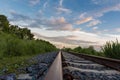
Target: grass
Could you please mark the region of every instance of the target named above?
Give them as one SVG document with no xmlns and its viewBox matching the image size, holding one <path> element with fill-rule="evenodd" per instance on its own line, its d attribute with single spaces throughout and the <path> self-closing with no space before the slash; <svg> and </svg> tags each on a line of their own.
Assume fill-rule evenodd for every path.
<svg viewBox="0 0 120 80">
<path fill-rule="evenodd" d="M 102 50 L 106 57 L 117 59 L 120 59 L 120 44 L 117 39 L 116 42 L 110 41 L 112 42 L 107 42 L 102 49 Z"/>
<path fill-rule="evenodd" d="M 19 56 L 19 57 L 17 56 L 17 57 L 5 57 L 5 58 L 0 58 L 0 74 L 4 74 L 2 71 L 3 69 L 7 69 L 7 72 L 5 73 L 6 74 L 6 73 L 9 74 L 9 73 L 16 73 L 16 74 L 19 74 L 17 70 L 18 68 L 20 68 L 20 67 L 26 67 L 34 63 L 28 63 L 27 60 L 33 57 L 33 55 L 30 56 Z M 34 56 L 35 56 L 35 55 Z"/>
</svg>

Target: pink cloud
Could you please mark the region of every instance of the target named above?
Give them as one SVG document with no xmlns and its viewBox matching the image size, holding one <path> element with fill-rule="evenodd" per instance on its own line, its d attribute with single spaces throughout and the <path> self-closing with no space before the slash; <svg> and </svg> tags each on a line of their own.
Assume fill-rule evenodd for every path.
<svg viewBox="0 0 120 80">
<path fill-rule="evenodd" d="M 81 20 L 76 21 L 75 23 L 78 25 L 88 22 L 94 19 L 92 17 L 88 17 L 86 18 L 85 18 Z"/>
</svg>

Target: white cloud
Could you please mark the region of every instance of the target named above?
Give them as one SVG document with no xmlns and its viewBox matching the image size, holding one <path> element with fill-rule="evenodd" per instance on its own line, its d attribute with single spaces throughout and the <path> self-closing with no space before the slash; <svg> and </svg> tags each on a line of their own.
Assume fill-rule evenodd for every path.
<svg viewBox="0 0 120 80">
<path fill-rule="evenodd" d="M 120 28 L 116 28 L 115 30 L 116 32 L 120 32 Z"/>
<path fill-rule="evenodd" d="M 93 20 L 86 26 L 90 27 L 95 26 L 102 23 L 101 22 L 100 20 Z"/>
<path fill-rule="evenodd" d="M 105 34 L 108 36 L 114 39 L 114 42 L 117 38 L 119 42 L 120 40 L 120 35 L 110 34 Z"/>
<path fill-rule="evenodd" d="M 120 11 L 120 3 L 117 4 L 113 6 L 107 7 L 106 7 L 103 9 L 97 12 L 95 12 L 94 11 L 93 16 L 97 17 L 101 17 L 102 16 L 106 13 L 113 11 Z"/>
<path fill-rule="evenodd" d="M 91 29 L 96 30 L 98 29 L 98 27 L 94 27 Z"/>
<path fill-rule="evenodd" d="M 118 41 L 120 41 L 120 35 L 104 34 L 100 35 L 102 34 L 99 35 L 99 34 L 84 32 L 86 31 L 74 31 L 76 32 L 68 31 L 61 31 L 51 30 L 47 30 L 36 28 L 30 28 L 32 32 L 38 33 L 39 34 L 43 36 L 43 38 L 40 37 L 42 36 L 39 36 L 39 38 L 44 39 L 49 41 L 55 44 L 55 45 L 60 47 L 61 45 L 61 47 L 65 46 L 68 47 L 72 47 L 72 48 L 77 46 L 81 46 L 83 47 L 92 45 L 96 47 L 96 46 L 98 47 L 103 46 L 106 42 L 107 41 L 112 41 L 110 40 L 115 41 L 117 37 Z M 58 22 L 63 22 L 66 20 L 62 19 Z M 96 27 L 93 28 L 97 29 Z M 45 36 L 47 37 L 44 37 Z"/>
<path fill-rule="evenodd" d="M 46 8 L 48 3 L 47 1 L 43 4 L 43 8 Z"/>
<path fill-rule="evenodd" d="M 11 15 L 12 17 L 13 18 L 9 19 L 11 23 L 17 25 L 27 27 L 32 27 L 36 28 L 34 27 L 40 28 L 44 28 L 50 30 L 65 31 L 78 31 L 81 29 L 79 28 L 75 28 L 72 26 L 74 25 L 66 21 L 67 20 L 63 17 L 52 17 L 48 19 L 49 18 L 39 18 L 39 17 L 34 19 L 32 18 L 18 13 L 12 12 Z M 42 13 L 41 10 L 40 13 Z"/>
<path fill-rule="evenodd" d="M 48 24 L 48 29 L 51 30 L 57 30 L 70 31 L 77 31 L 81 29 L 77 28 L 73 28 L 73 25 L 67 22 L 64 17 L 60 17 L 56 18 L 53 17 L 51 18 L 50 19 L 47 23 L 48 23 L 47 26 Z"/>
<path fill-rule="evenodd" d="M 59 8 L 56 8 L 59 14 L 60 13 L 71 13 L 73 12 L 69 9 L 61 7 L 57 7 Z"/>
<path fill-rule="evenodd" d="M 99 1 L 97 0 L 93 0 L 91 1 L 95 4 L 99 4 Z"/>
<path fill-rule="evenodd" d="M 104 6 L 104 7 L 98 9 L 97 10 L 89 11 L 87 13 L 86 12 L 84 12 L 82 14 L 80 14 L 79 18 L 85 18 L 85 17 L 88 17 L 91 16 L 96 19 L 96 18 L 102 17 L 105 13 L 111 12 L 111 11 L 120 11 L 120 1 L 114 5 L 111 5 L 111 6 Z M 96 0 L 95 0 L 96 1 Z M 98 0 L 97 1 L 98 1 Z M 104 2 L 104 1 L 103 1 Z"/>
<path fill-rule="evenodd" d="M 113 4 L 118 3 L 120 2 L 120 0 L 91 0 L 93 4 L 99 5 L 106 4 L 112 4 L 115 3 Z"/>
<path fill-rule="evenodd" d="M 84 17 L 85 19 L 85 15 L 88 13 L 85 12 L 81 14 L 80 15 L 79 17 L 83 19 Z"/>
<path fill-rule="evenodd" d="M 44 36 L 52 37 L 49 39 L 54 38 L 51 40 L 55 39 L 56 40 L 57 38 L 57 42 L 64 42 L 63 38 L 64 39 L 65 39 L 67 44 L 67 41 L 69 45 L 75 45 L 79 46 L 79 45 L 83 46 L 87 45 L 85 46 L 93 45 L 97 45 L 101 46 L 107 42 L 105 41 L 110 41 L 111 40 L 115 41 L 116 39 L 117 38 L 120 42 L 120 35 L 116 35 L 106 34 L 101 35 L 93 33 L 90 33 L 82 31 L 70 32 L 72 31 L 60 31 L 50 30 L 52 31 L 48 30 L 42 30 L 35 28 L 37 29 L 32 28 L 32 30 L 31 28 L 32 32 L 36 32 Z M 62 41 L 60 38 L 58 37 L 62 37 Z M 75 41 L 77 42 L 74 42 Z"/>
<path fill-rule="evenodd" d="M 34 6 L 35 5 L 39 3 L 41 1 L 39 0 L 29 0 L 29 3 Z"/>
<path fill-rule="evenodd" d="M 57 8 L 56 6 L 57 14 L 66 13 L 72 13 L 72 11 L 70 9 L 63 7 L 63 0 L 59 0 L 59 6 Z"/>
<path fill-rule="evenodd" d="M 76 21 L 75 24 L 79 25 L 90 21 L 94 19 L 92 17 L 88 17 L 86 18 L 85 18 L 81 20 Z"/>
<path fill-rule="evenodd" d="M 59 3 L 59 4 L 62 8 L 63 4 L 63 0 L 60 0 Z"/>
</svg>

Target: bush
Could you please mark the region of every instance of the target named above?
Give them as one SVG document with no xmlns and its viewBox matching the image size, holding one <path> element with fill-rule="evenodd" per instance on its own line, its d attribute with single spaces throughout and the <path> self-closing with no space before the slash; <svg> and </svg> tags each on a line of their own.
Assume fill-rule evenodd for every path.
<svg viewBox="0 0 120 80">
<path fill-rule="evenodd" d="M 89 46 L 88 48 L 83 48 L 79 46 L 79 47 L 74 48 L 73 51 L 80 53 L 90 54 L 93 55 L 97 55 L 97 51 L 95 50 L 94 50 L 93 46 Z"/>
<path fill-rule="evenodd" d="M 40 40 L 28 40 L 20 39 L 14 35 L 9 34 L 5 33 L 1 33 L 0 36 L 0 56 L 7 56 L 5 57 L 18 56 L 31 55 L 40 54 L 38 53 L 43 53 L 57 50 L 55 46 L 46 41 Z"/>
<path fill-rule="evenodd" d="M 103 46 L 102 50 L 106 57 L 118 59 L 120 59 L 120 42 L 119 44 L 117 39 L 116 42 L 110 41 L 112 42 L 105 42 L 107 43 Z"/>
</svg>

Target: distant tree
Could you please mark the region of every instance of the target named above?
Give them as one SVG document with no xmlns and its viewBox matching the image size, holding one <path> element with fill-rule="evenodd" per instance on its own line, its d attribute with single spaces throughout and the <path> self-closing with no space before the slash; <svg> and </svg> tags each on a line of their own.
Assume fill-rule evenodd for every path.
<svg viewBox="0 0 120 80">
<path fill-rule="evenodd" d="M 33 38 L 34 36 L 28 28 L 20 28 L 19 26 L 15 25 L 9 25 L 9 22 L 6 16 L 2 15 L 0 15 L 0 29 L 1 31 L 9 33 L 14 34 L 20 38 L 21 39 L 26 39 L 31 40 L 35 38 Z"/>
<path fill-rule="evenodd" d="M 28 28 L 19 28 L 19 27 L 15 25 L 11 25 L 9 28 L 9 32 L 16 35 L 21 39 L 25 39 L 32 40 L 34 36 Z"/>
<path fill-rule="evenodd" d="M 73 51 L 78 52 L 82 52 L 82 48 L 83 47 L 79 46 L 75 48 L 74 47 Z"/>
<path fill-rule="evenodd" d="M 9 28 L 9 21 L 8 21 L 6 16 L 2 15 L 0 15 L 0 29 L 3 31 L 8 32 Z"/>
<path fill-rule="evenodd" d="M 66 48 L 64 46 L 62 50 L 67 51 L 72 51 L 72 49 L 70 48 Z"/>
</svg>

